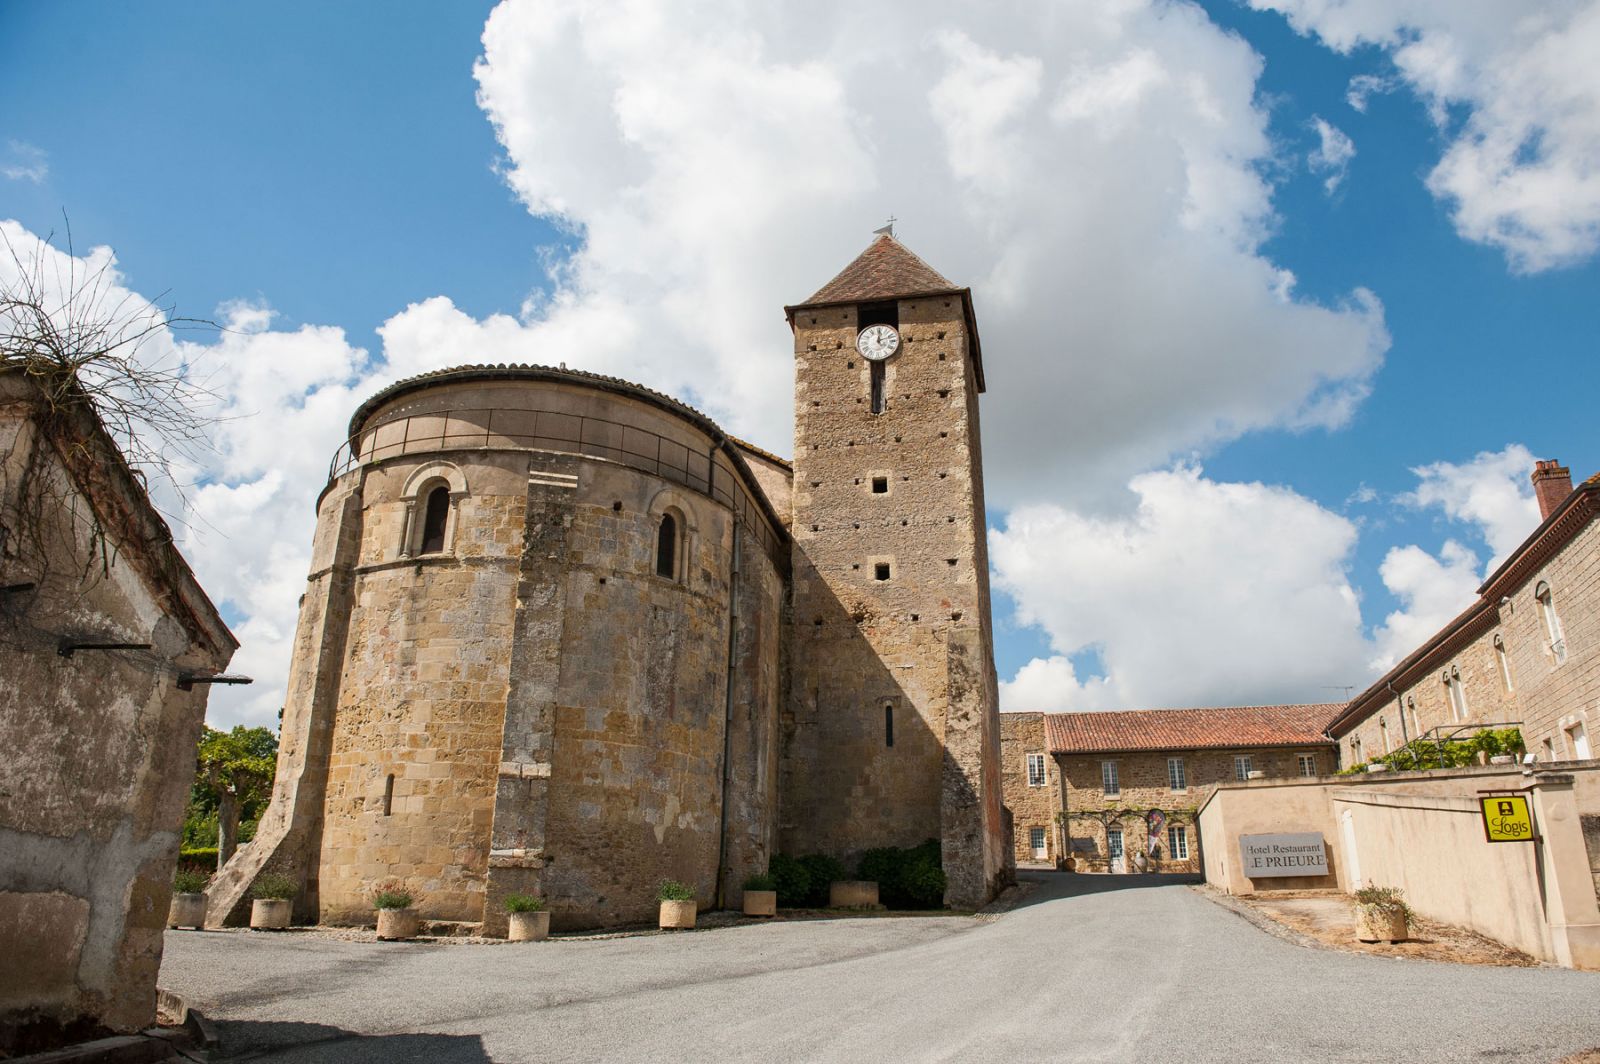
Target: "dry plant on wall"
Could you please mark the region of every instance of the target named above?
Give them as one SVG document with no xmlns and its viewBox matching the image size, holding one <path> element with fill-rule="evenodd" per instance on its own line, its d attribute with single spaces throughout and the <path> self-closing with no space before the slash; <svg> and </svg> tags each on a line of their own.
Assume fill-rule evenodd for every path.
<svg viewBox="0 0 1600 1064">
<path fill-rule="evenodd" d="M 18 374 L 34 386 L 21 397 L 6 400 L 19 415 L 16 431 L 0 439 L 0 584 L 34 583 L 39 591 L 7 604 L 13 612 L 46 595 L 74 595 L 112 567 L 118 542 L 172 537 L 166 528 L 152 529 L 125 506 L 89 506 L 84 495 L 116 500 L 119 486 L 131 486 L 166 502 L 168 513 L 184 508 L 184 479 L 208 441 L 216 399 L 196 378 L 173 334 L 184 329 L 215 329 L 213 322 L 179 317 L 120 287 L 110 257 L 80 259 L 74 254 L 69 231 L 65 253 L 57 253 L 48 238 L 35 249 L 21 249 L 0 233 L 0 377 Z"/>
</svg>

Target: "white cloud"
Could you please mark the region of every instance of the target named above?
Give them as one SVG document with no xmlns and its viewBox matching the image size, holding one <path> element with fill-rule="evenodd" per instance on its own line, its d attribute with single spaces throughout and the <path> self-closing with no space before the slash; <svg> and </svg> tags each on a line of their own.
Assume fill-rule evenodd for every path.
<svg viewBox="0 0 1600 1064">
<path fill-rule="evenodd" d="M 49 174 L 48 155 L 44 150 L 28 143 L 16 140 L 8 140 L 8 157 L 0 166 L 0 175 L 12 180 L 26 180 L 36 184 L 42 183 Z"/>
<path fill-rule="evenodd" d="M 1453 540 L 1447 540 L 1437 558 L 1416 545 L 1391 548 L 1380 565 L 1380 575 L 1386 588 L 1401 602 L 1401 608 L 1388 614 L 1374 635 L 1373 673 L 1383 673 L 1438 631 L 1472 602 L 1477 584 L 1477 554 Z"/>
<path fill-rule="evenodd" d="M 1373 75 L 1356 75 L 1350 79 L 1347 87 L 1346 102 L 1351 108 L 1359 113 L 1365 113 L 1372 96 L 1391 92 L 1396 86 L 1395 79 Z"/>
<path fill-rule="evenodd" d="M 1541 517 L 1530 479 L 1535 460 L 1531 452 L 1522 444 L 1512 444 L 1497 452 L 1481 452 L 1465 463 L 1437 462 L 1411 470 L 1420 479 L 1416 489 L 1401 500 L 1418 508 L 1437 507 L 1450 519 L 1474 525 L 1493 553 L 1482 575 L 1494 570 L 1538 525 Z"/>
<path fill-rule="evenodd" d="M 1375 46 L 1389 54 L 1399 79 L 1423 100 L 1449 139 L 1443 155 L 1428 177 L 1428 189 L 1451 206 L 1457 231 L 1465 238 L 1500 248 L 1517 271 L 1533 272 L 1585 261 L 1600 248 L 1600 63 L 1600 0 L 1555 0 L 1537 5 L 1485 2 L 1438 3 L 1432 0 L 1250 0 L 1253 7 L 1282 11 L 1297 31 L 1318 36 L 1328 47 L 1345 54 L 1361 46 Z M 1465 111 L 1464 122 L 1452 120 L 1453 109 Z M 1366 100 L 1366 84 L 1351 106 Z"/>
<path fill-rule="evenodd" d="M 1287 489 L 1255 483 L 1217 483 L 1190 466 L 1139 475 L 1128 484 L 1139 500 L 1132 515 L 1090 518 L 1052 505 L 1019 508 L 989 537 L 997 585 L 1016 600 L 1019 622 L 1039 624 L 1049 636 L 1053 657 L 1032 662 L 1003 687 L 1006 709 L 1051 708 L 1095 709 L 1338 700 L 1328 686 L 1360 681 L 1370 671 L 1371 650 L 1362 630 L 1358 599 L 1344 572 L 1358 535 L 1354 523 Z M 1066 657 L 1090 646 L 1096 650 L 1107 674 L 1080 682 Z"/>
<path fill-rule="evenodd" d="M 1347 175 L 1350 160 L 1357 154 L 1354 144 L 1349 136 L 1319 116 L 1313 116 L 1312 126 L 1318 134 L 1319 144 L 1307 155 L 1307 163 L 1313 173 L 1324 175 L 1324 189 L 1330 196 L 1336 191 Z"/>
<path fill-rule="evenodd" d="M 1189 4 L 1124 3 L 1047 10 L 1021 4 L 997 14 L 950 1 L 917 6 L 913 32 L 897 5 L 827 3 L 798 11 L 726 0 L 688 9 L 656 0 L 628 4 L 509 2 L 497 6 L 485 30 L 478 96 L 506 151 L 505 178 L 533 212 L 553 217 L 586 237 L 549 303 L 527 320 L 477 322 L 448 304 L 413 307 L 385 336 L 396 344 L 411 330 L 443 329 L 463 351 L 522 354 L 618 374 L 697 401 L 736 432 L 786 454 L 791 447 L 791 352 L 778 308 L 809 295 L 850 259 L 892 209 L 906 243 L 958 283 L 974 284 L 987 359 L 989 487 L 992 502 L 1111 493 L 1139 469 L 1258 428 L 1340 425 L 1363 395 L 1388 343 L 1379 301 L 1359 289 L 1333 307 L 1296 299 L 1292 277 L 1259 252 L 1275 221 L 1262 166 L 1271 156 L 1266 112 L 1255 99 L 1260 57 Z"/>
</svg>

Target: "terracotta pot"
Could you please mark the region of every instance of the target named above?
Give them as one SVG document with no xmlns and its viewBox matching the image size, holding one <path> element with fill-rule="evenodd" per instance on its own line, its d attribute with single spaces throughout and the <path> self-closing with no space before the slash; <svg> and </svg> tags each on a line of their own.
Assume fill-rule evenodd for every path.
<svg viewBox="0 0 1600 1064">
<path fill-rule="evenodd" d="M 697 912 L 697 902 L 693 900 L 687 901 L 660 901 L 659 924 L 662 929 L 691 929 L 695 927 Z"/>
<path fill-rule="evenodd" d="M 777 905 L 777 893 L 773 890 L 745 890 L 743 894 L 743 914 L 749 916 L 775 916 Z"/>
<path fill-rule="evenodd" d="M 508 939 L 513 942 L 544 941 L 549 937 L 550 913 L 546 911 L 508 913 L 509 928 Z"/>
<path fill-rule="evenodd" d="M 1353 906 L 1357 939 L 1364 942 L 1390 941 L 1395 942 L 1405 941 L 1407 937 L 1407 921 L 1403 911 L 1359 905 Z"/>
<path fill-rule="evenodd" d="M 199 930 L 204 930 L 207 902 L 207 894 L 202 893 L 176 893 L 172 896 L 167 923 L 168 928 L 190 927 Z"/>
<path fill-rule="evenodd" d="M 281 930 L 289 927 L 292 909 L 291 899 L 258 899 L 253 899 L 250 920 L 250 928 L 262 930 Z"/>
<path fill-rule="evenodd" d="M 875 907 L 879 905 L 879 888 L 877 883 L 872 881 L 835 881 L 830 884 L 829 899 L 829 908 L 856 908 Z"/>
<path fill-rule="evenodd" d="M 408 907 L 403 909 L 377 909 L 377 937 L 381 940 L 398 941 L 412 939 L 418 934 L 420 927 L 420 918 L 415 908 Z"/>
</svg>

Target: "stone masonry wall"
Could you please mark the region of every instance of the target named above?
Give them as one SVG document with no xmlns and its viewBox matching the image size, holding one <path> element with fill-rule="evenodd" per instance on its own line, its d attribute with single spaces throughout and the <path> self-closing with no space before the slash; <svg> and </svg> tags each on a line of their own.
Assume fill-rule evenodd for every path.
<svg viewBox="0 0 1600 1064">
<path fill-rule="evenodd" d="M 1011 811 L 1013 823 L 1012 847 L 1015 861 L 1055 861 L 1062 856 L 1062 834 L 1057 815 L 1062 806 L 1061 774 L 1056 759 L 1049 754 L 1042 713 L 1001 713 L 999 717 L 1002 738 L 1000 761 L 1006 807 Z M 1029 785 L 1027 759 L 1030 753 L 1044 758 L 1045 782 L 1038 786 Z M 1037 856 L 1031 844 L 1031 832 L 1036 829 L 1044 831 L 1045 851 L 1044 857 Z"/>
<path fill-rule="evenodd" d="M 1449 658 L 1440 659 L 1421 677 L 1399 691 L 1406 708 L 1407 734 L 1414 736 L 1438 725 L 1458 723 L 1489 724 L 1521 721 L 1525 747 L 1542 761 L 1563 761 L 1576 757 L 1569 729 L 1581 724 L 1588 735 L 1591 754 L 1600 750 L 1595 731 L 1600 727 L 1600 522 L 1591 522 L 1549 561 L 1520 584 L 1496 606 L 1497 623 Z M 1391 749 L 1401 746 L 1397 704 L 1392 699 L 1339 738 L 1346 764 L 1370 759 L 1384 752 L 1384 724 Z M 1565 642 L 1565 659 L 1557 661 L 1535 593 L 1541 580 L 1549 584 Z M 1440 675 L 1452 669 L 1459 671 L 1469 712 L 1457 722 Z M 1506 649 L 1510 675 L 1509 691 L 1492 644 L 1497 635 Z"/>
<path fill-rule="evenodd" d="M 795 315 L 796 400 L 790 697 L 784 720 L 781 846 L 789 853 L 827 852 L 849 863 L 865 848 L 942 839 L 953 903 L 970 904 L 989 893 L 1001 859 L 999 778 L 986 779 L 983 767 L 997 756 L 998 738 L 982 556 L 981 471 L 974 461 L 975 397 L 960 299 L 952 297 L 900 303 L 902 350 L 885 364 L 886 410 L 869 412 L 870 366 L 855 352 L 856 314 L 854 307 L 801 310 Z M 959 673 L 960 707 L 952 707 L 952 671 Z M 873 492 L 873 479 L 881 477 L 887 491 Z"/>
<path fill-rule="evenodd" d="M 1069 853 L 1080 871 L 1110 871 L 1107 829 L 1120 826 L 1123 831 L 1125 870 L 1134 871 L 1134 854 L 1149 853 L 1147 811 L 1159 808 L 1166 816 L 1167 827 L 1185 827 L 1189 851 L 1187 860 L 1173 859 L 1165 829 L 1157 840 L 1159 852 L 1150 865 L 1152 872 L 1198 872 L 1201 868 L 1199 837 L 1192 818 L 1220 783 L 1235 781 L 1235 756 L 1248 755 L 1251 769 L 1262 771 L 1271 779 L 1299 777 L 1298 754 L 1312 755 L 1319 775 L 1333 771 L 1333 748 L 1323 746 L 1287 750 L 1254 748 L 1220 751 L 1169 751 L 1110 754 L 1060 755 L 1055 759 L 1067 782 Z M 1107 797 L 1102 786 L 1102 761 L 1117 761 L 1120 795 Z M 1178 792 L 1169 787 L 1168 758 L 1183 758 L 1186 787 Z"/>
</svg>

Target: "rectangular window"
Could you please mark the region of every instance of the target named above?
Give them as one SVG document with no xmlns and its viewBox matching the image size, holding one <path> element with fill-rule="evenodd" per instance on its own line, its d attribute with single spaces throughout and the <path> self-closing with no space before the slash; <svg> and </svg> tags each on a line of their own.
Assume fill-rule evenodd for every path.
<svg viewBox="0 0 1600 1064">
<path fill-rule="evenodd" d="M 1187 790 L 1186 773 L 1183 758 L 1169 758 L 1167 762 L 1169 781 L 1169 789 L 1174 792 Z"/>
<path fill-rule="evenodd" d="M 1249 779 L 1249 775 L 1252 769 L 1252 761 L 1250 756 L 1246 755 L 1239 755 L 1234 757 L 1234 773 L 1236 781 L 1245 781 Z"/>
<path fill-rule="evenodd" d="M 1046 829 L 1042 827 L 1032 827 L 1029 832 L 1030 842 L 1030 847 L 1036 857 L 1042 857 L 1046 848 Z"/>
<path fill-rule="evenodd" d="M 875 563 L 874 570 L 875 579 L 878 581 L 888 581 L 891 577 L 891 567 L 889 563 Z"/>
<path fill-rule="evenodd" d="M 1318 774 L 1315 754 L 1300 754 L 1297 758 L 1299 774 L 1303 777 L 1314 777 Z"/>
<path fill-rule="evenodd" d="M 1027 769 L 1028 787 L 1041 787 L 1045 785 L 1046 781 L 1045 755 L 1041 753 L 1029 753 L 1027 757 Z"/>
<path fill-rule="evenodd" d="M 1116 796 L 1120 794 L 1120 788 L 1118 776 L 1118 763 L 1114 760 L 1101 761 L 1102 777 L 1102 788 L 1104 796 Z"/>
<path fill-rule="evenodd" d="M 1588 760 L 1592 756 L 1585 728 L 1582 723 L 1578 723 L 1569 728 L 1565 729 L 1568 740 L 1568 744 L 1571 755 L 1575 760 Z"/>
<path fill-rule="evenodd" d="M 1168 830 L 1168 842 L 1170 858 L 1174 860 L 1187 860 L 1189 856 L 1186 828 L 1180 826 L 1170 826 Z"/>
</svg>

